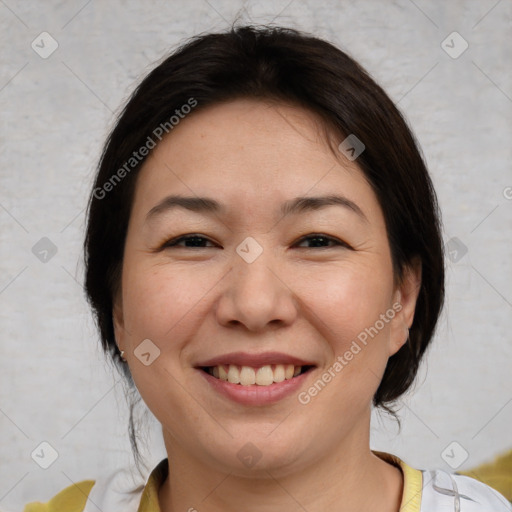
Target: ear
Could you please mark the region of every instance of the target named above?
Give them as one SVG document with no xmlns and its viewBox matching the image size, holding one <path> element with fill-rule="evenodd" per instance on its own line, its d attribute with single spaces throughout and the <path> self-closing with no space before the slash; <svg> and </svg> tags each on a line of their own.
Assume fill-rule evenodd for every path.
<svg viewBox="0 0 512 512">
<path fill-rule="evenodd" d="M 114 297 L 112 314 L 112 318 L 114 330 L 115 339 L 118 347 L 120 351 L 124 349 L 124 335 L 125 331 L 123 311 L 122 302 L 122 295 L 120 291 Z"/>
<path fill-rule="evenodd" d="M 395 289 L 393 303 L 393 309 L 397 312 L 392 321 L 392 325 L 390 339 L 390 351 L 389 356 L 394 354 L 407 342 L 408 336 L 408 330 L 411 326 L 413 322 L 417 300 L 421 286 L 422 278 L 422 263 L 420 258 L 416 257 L 409 265 L 404 268 L 402 279 Z"/>
</svg>

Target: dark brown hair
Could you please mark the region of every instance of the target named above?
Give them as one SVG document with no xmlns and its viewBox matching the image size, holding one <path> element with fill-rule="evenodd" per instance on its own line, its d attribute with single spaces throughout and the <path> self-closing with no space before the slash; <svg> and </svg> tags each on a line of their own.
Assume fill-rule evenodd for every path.
<svg viewBox="0 0 512 512">
<path fill-rule="evenodd" d="M 416 259 L 421 260 L 422 281 L 408 342 L 389 361 L 372 403 L 391 412 L 391 404 L 409 388 L 414 380 L 422 357 L 431 340 L 444 301 L 444 263 L 438 207 L 432 183 L 414 137 L 399 111 L 384 91 L 354 59 L 328 42 L 290 28 L 251 25 L 232 27 L 225 32 L 195 36 L 166 58 L 142 80 L 127 102 L 105 144 L 88 207 L 88 221 L 84 249 L 86 271 L 85 286 L 87 297 L 95 314 L 104 350 L 125 376 L 132 390 L 134 385 L 127 365 L 121 361 L 114 336 L 112 317 L 113 299 L 120 286 L 124 246 L 137 174 L 145 159 L 137 150 L 158 142 L 160 131 L 170 132 L 187 105 L 195 105 L 190 115 L 207 106 L 238 98 L 254 98 L 295 104 L 320 115 L 328 132 L 343 138 L 354 134 L 366 147 L 356 162 L 377 195 L 385 220 L 392 256 L 395 279 L 400 281 L 404 269 Z M 133 403 L 130 412 L 130 437 L 134 451 L 138 457 L 132 413 Z"/>
</svg>

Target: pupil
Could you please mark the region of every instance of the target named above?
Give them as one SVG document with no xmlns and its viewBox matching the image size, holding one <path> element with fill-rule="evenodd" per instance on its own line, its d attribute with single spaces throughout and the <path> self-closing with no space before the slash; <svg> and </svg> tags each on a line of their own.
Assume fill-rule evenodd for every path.
<svg viewBox="0 0 512 512">
<path fill-rule="evenodd" d="M 188 245 L 190 242 L 191 246 L 196 247 L 201 246 L 202 243 L 204 243 L 202 238 L 200 237 L 191 237 L 185 240 L 187 241 L 185 241 Z"/>
<path fill-rule="evenodd" d="M 318 236 L 316 237 L 311 237 L 310 240 L 314 247 L 318 247 L 326 244 L 323 243 L 315 243 L 315 241 L 326 241 L 326 239 L 327 238 Z"/>
</svg>

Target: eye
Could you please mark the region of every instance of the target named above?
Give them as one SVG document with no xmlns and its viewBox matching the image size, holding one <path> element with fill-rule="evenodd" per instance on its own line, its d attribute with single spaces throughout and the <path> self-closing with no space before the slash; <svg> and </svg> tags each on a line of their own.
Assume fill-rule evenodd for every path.
<svg viewBox="0 0 512 512">
<path fill-rule="evenodd" d="M 314 242 L 314 247 L 305 247 L 308 248 L 333 248 L 322 244 L 328 243 L 332 243 L 336 246 L 341 246 L 349 249 L 353 249 L 349 244 L 333 237 L 322 234 L 313 234 L 301 238 L 298 243 L 299 244 L 305 242 L 309 242 L 310 240 Z"/>
<path fill-rule="evenodd" d="M 164 243 L 161 247 L 162 249 L 170 247 L 199 248 L 207 248 L 202 245 L 204 242 L 214 244 L 210 240 L 206 238 L 196 234 L 191 234 L 193 235 L 188 235 L 179 237 L 168 241 Z M 191 245 L 186 246 L 178 245 L 182 242 L 186 242 L 184 243 L 190 242 Z"/>
</svg>

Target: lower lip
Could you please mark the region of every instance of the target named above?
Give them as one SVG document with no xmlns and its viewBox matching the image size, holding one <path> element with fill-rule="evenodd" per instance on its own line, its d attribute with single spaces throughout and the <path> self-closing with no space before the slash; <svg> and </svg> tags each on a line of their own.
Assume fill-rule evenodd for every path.
<svg viewBox="0 0 512 512">
<path fill-rule="evenodd" d="M 314 369 L 312 369 L 291 379 L 285 380 L 279 383 L 274 383 L 268 386 L 252 385 L 245 386 L 238 384 L 234 384 L 214 377 L 202 370 L 198 369 L 200 373 L 213 388 L 214 390 L 236 402 L 245 405 L 255 406 L 272 404 L 292 394 L 297 392 Z"/>
</svg>

